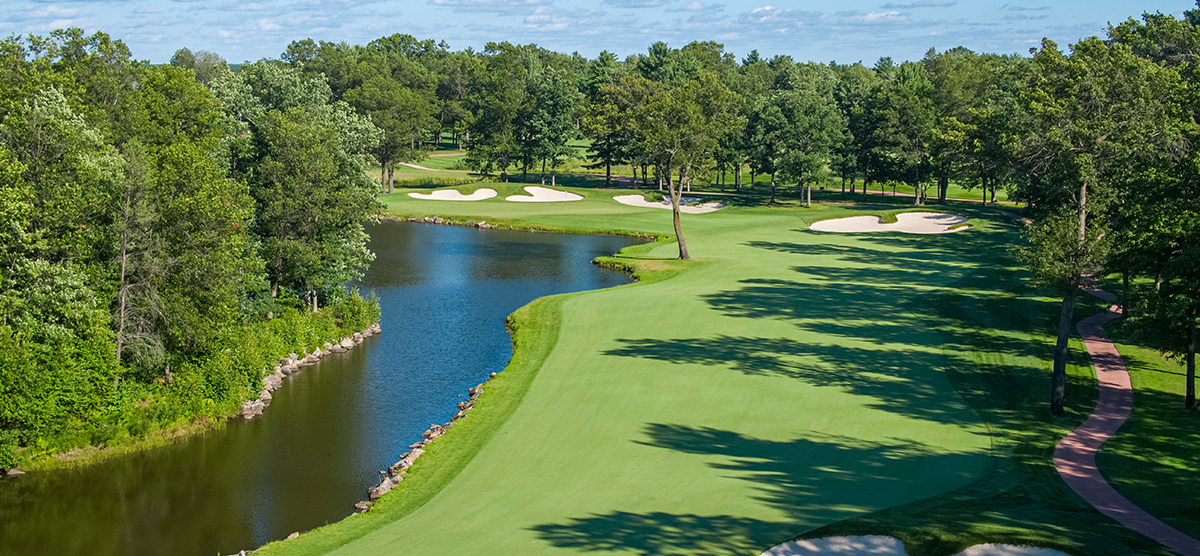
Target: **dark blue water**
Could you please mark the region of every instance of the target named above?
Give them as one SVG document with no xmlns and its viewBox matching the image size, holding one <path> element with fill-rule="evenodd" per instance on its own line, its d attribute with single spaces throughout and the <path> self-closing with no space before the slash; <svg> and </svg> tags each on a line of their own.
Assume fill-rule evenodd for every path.
<svg viewBox="0 0 1200 556">
<path fill-rule="evenodd" d="M 629 281 L 625 275 L 591 266 L 590 259 L 613 253 L 633 242 L 625 238 L 483 230 L 387 221 L 371 229 L 371 248 L 378 255 L 361 286 L 380 296 L 383 332 L 350 352 L 328 356 L 318 364 L 287 377 L 264 416 L 251 421 L 234 420 L 226 428 L 172 445 L 78 469 L 67 469 L 0 480 L 0 555 L 198 555 L 229 554 L 344 518 L 389 465 L 433 423 L 447 423 L 467 389 L 504 368 L 512 352 L 503 320 L 510 312 L 540 296 L 614 286 Z"/>
</svg>

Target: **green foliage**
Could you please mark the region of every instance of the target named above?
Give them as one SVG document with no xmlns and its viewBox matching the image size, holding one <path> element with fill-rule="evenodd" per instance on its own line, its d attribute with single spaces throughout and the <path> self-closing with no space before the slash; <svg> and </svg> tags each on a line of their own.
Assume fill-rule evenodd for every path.
<svg viewBox="0 0 1200 556">
<path fill-rule="evenodd" d="M 328 83 L 273 64 L 254 64 L 238 75 L 213 67 L 214 75 L 197 75 L 205 58 L 181 50 L 168 67 L 134 63 L 123 45 L 100 33 L 87 38 L 75 29 L 45 37 L 10 38 L 0 43 L 0 66 L 10 72 L 0 78 L 0 431 L 20 431 L 19 441 L 35 458 L 88 445 L 129 445 L 145 435 L 203 420 L 217 421 L 258 390 L 261 377 L 281 354 L 311 348 L 362 329 L 378 315 L 378 303 L 341 289 L 371 259 L 362 225 L 377 208 L 375 187 L 366 176 L 367 151 L 379 140 L 379 131 L 345 103 L 330 103 Z M 302 307 L 315 310 L 323 298 L 338 307 L 309 314 L 300 310 L 295 289 L 272 298 L 261 254 L 274 237 L 260 232 L 266 219 L 289 222 L 309 233 L 286 266 L 288 278 L 311 292 Z M 295 185 L 300 203 L 282 204 L 261 192 L 269 185 Z M 196 80 L 212 79 L 217 95 Z"/>
<path fill-rule="evenodd" d="M 0 470 L 6 470 L 14 468 L 17 464 L 18 446 L 18 436 L 16 431 L 8 430 L 0 430 Z"/>
<path fill-rule="evenodd" d="M 1017 249 L 1018 259 L 1028 266 L 1033 274 L 1035 283 L 1062 292 L 1075 287 L 1080 277 L 1098 262 L 1103 261 L 1108 249 L 1108 242 L 1104 233 L 1094 226 L 1087 229 L 1086 236 L 1081 238 L 1080 221 L 1077 214 L 1069 209 L 1065 209 L 1038 223 L 1028 226 L 1026 230 L 1028 245 Z"/>
</svg>

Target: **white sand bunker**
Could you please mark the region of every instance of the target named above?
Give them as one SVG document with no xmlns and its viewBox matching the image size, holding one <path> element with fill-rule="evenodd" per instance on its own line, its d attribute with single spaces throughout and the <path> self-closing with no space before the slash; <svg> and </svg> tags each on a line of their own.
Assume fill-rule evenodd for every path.
<svg viewBox="0 0 1200 556">
<path fill-rule="evenodd" d="M 647 201 L 642 194 L 632 194 L 630 195 L 624 195 L 614 196 L 613 200 L 626 205 L 645 208 L 654 208 L 671 209 L 671 203 L 669 199 L 657 202 Z M 690 214 L 701 214 L 713 212 L 726 206 L 721 203 L 706 203 L 699 205 L 685 206 L 700 200 L 698 198 L 688 197 L 682 197 L 681 200 L 680 212 Z"/>
<path fill-rule="evenodd" d="M 444 190 L 437 190 L 430 193 L 422 193 L 412 192 L 407 195 L 416 199 L 433 200 L 466 201 L 477 201 L 494 197 L 498 194 L 495 190 L 488 188 L 482 188 L 477 190 L 469 195 L 465 195 L 459 191 L 450 189 Z"/>
<path fill-rule="evenodd" d="M 879 217 L 869 215 L 840 218 L 820 221 L 810 225 L 810 229 L 817 231 L 846 233 L 879 232 L 895 231 L 916 234 L 937 234 L 958 232 L 969 228 L 966 226 L 951 228 L 968 220 L 966 218 L 955 214 L 924 212 L 909 212 L 896 214 L 897 222 L 882 224 Z"/>
<path fill-rule="evenodd" d="M 908 556 L 901 542 L 894 538 L 886 536 L 872 535 L 868 536 L 848 536 L 792 541 L 778 545 L 765 552 L 760 556 Z M 974 545 L 954 556 L 1069 556 L 1064 553 L 1050 549 L 994 544 Z"/>
<path fill-rule="evenodd" d="M 523 202 L 558 202 L 582 200 L 585 197 L 574 193 L 536 186 L 528 186 L 523 189 L 532 195 L 512 195 L 505 198 L 506 201 Z"/>
</svg>

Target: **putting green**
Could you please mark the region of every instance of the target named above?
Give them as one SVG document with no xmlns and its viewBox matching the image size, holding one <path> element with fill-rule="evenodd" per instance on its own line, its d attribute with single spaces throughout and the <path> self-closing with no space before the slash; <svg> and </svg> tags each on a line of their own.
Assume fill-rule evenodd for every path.
<svg viewBox="0 0 1200 556">
<path fill-rule="evenodd" d="M 990 442 L 985 426 L 952 387 L 940 369 L 942 339 L 903 307 L 915 295 L 944 289 L 972 272 L 972 237 L 989 233 L 990 222 L 974 220 L 972 229 L 942 237 L 889 234 L 827 234 L 809 231 L 807 222 L 855 213 L 848 208 L 768 209 L 731 207 L 716 213 L 682 217 L 692 254 L 705 260 L 672 279 L 574 295 L 563 304 L 559 338 L 515 412 L 448 485 L 416 511 L 347 542 L 334 554 L 560 554 L 607 551 L 641 554 L 755 554 L 806 531 L 844 518 L 948 492 L 973 481 L 987 467 Z M 671 215 L 659 210 L 628 207 L 610 200 L 615 191 L 575 190 L 589 198 L 575 203 L 520 204 L 493 200 L 465 203 L 409 200 L 402 192 L 387 199 L 391 208 L 404 213 L 514 218 L 545 225 L 667 233 Z M 667 242 L 639 257 L 673 259 L 676 246 Z M 279 543 L 269 553 L 291 553 L 287 543 Z M 304 534 L 294 550 L 304 552 Z"/>
</svg>

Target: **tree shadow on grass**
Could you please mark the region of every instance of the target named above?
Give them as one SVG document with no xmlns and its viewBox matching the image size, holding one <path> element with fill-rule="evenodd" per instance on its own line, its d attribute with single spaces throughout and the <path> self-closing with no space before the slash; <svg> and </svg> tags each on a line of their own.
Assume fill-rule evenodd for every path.
<svg viewBox="0 0 1200 556">
<path fill-rule="evenodd" d="M 726 367 L 748 375 L 786 377 L 822 387 L 834 388 L 864 397 L 866 406 L 931 422 L 968 426 L 978 423 L 977 417 L 953 392 L 930 381 L 930 368 L 940 364 L 938 351 L 893 347 L 870 349 L 831 345 L 808 344 L 784 338 L 719 336 L 714 338 L 668 340 L 648 339 L 622 340 L 623 346 L 607 351 L 605 355 L 642 358 L 672 363 Z"/>
<path fill-rule="evenodd" d="M 656 423 L 647 425 L 644 445 L 717 458 L 709 466 L 757 484 L 761 501 L 787 517 L 777 521 L 730 515 L 705 515 L 658 512 L 640 513 L 617 511 L 531 527 L 540 538 L 558 547 L 589 551 L 627 551 L 639 554 L 751 554 L 791 537 L 798 526 L 803 528 L 860 513 L 895 499 L 906 499 L 917 475 L 939 474 L 948 481 L 962 480 L 955 473 L 971 474 L 970 455 L 933 451 L 915 443 L 900 441 L 884 443 L 832 436 L 777 441 L 757 438 L 732 431 Z"/>
<path fill-rule="evenodd" d="M 1086 371 L 1087 353 L 1072 349 L 1065 417 L 1050 417 L 1045 406 L 1057 302 L 1027 288 L 1020 270 L 998 253 L 1016 234 L 960 234 L 951 254 L 949 238 L 915 238 L 880 234 L 861 238 L 849 246 L 761 241 L 750 246 L 796 255 L 816 256 L 851 264 L 795 267 L 797 279 L 752 279 L 705 299 L 728 317 L 781 320 L 803 329 L 846 340 L 831 346 L 774 338 L 727 336 L 675 340 L 627 339 L 608 355 L 650 358 L 729 368 L 734 371 L 787 377 L 866 396 L 874 409 L 954 424 L 959 421 L 952 402 L 912 378 L 921 374 L 912 367 L 940 349 L 937 365 L 961 397 L 983 419 L 991 433 L 993 456 L 985 473 L 969 485 L 941 494 L 924 484 L 931 497 L 909 502 L 854 498 L 849 492 L 859 485 L 889 484 L 879 478 L 911 462 L 929 465 L 928 457 L 896 446 L 870 447 L 840 438 L 807 438 L 781 442 L 751 438 L 742 432 L 650 424 L 646 444 L 689 453 L 720 455 L 711 465 L 758 486 L 760 501 L 785 515 L 779 522 L 729 515 L 612 512 L 534 527 L 541 537 L 555 545 L 590 551 L 626 550 L 640 554 L 755 553 L 807 529 L 806 538 L 839 535 L 885 534 L 900 538 L 912 556 L 949 556 L 974 544 L 996 542 L 1049 547 L 1080 555 L 1170 554 L 1163 547 L 1099 514 L 1070 491 L 1052 466 L 1053 445 L 1086 417 L 1096 399 L 1096 385 Z M 917 327 L 938 332 L 938 341 L 912 334 Z M 1096 311 L 1083 303 L 1077 319 Z M 865 465 L 844 463 L 845 454 Z M 891 489 L 875 488 L 876 497 Z"/>
</svg>

